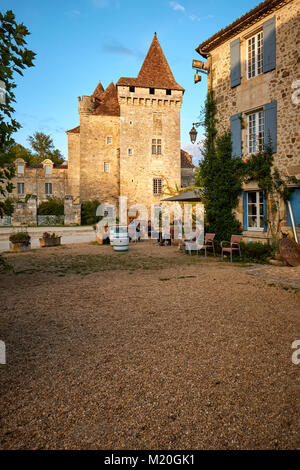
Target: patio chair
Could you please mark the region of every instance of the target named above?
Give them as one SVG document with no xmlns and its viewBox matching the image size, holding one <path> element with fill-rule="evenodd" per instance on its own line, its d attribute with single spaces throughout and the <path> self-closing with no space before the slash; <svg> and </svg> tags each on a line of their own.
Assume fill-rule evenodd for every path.
<svg viewBox="0 0 300 470">
<path fill-rule="evenodd" d="M 222 256 L 222 260 L 224 257 L 224 253 L 230 253 L 230 258 L 232 263 L 232 253 L 237 251 L 239 252 L 239 256 L 241 256 L 241 252 L 240 245 L 242 238 L 242 236 L 240 235 L 232 235 L 231 238 L 230 242 L 228 241 L 223 241 L 221 242 Z M 226 243 L 231 245 L 226 247 L 224 245 L 222 245 Z"/>
<path fill-rule="evenodd" d="M 212 249 L 215 257 L 215 249 L 214 242 L 215 234 L 213 233 L 207 233 L 205 236 L 204 244 L 198 243 L 196 241 L 192 242 L 186 242 L 186 251 L 188 251 L 190 255 L 192 250 L 197 252 L 197 253 L 203 249 L 205 250 L 205 256 L 207 256 L 207 249 L 213 248 Z"/>
</svg>

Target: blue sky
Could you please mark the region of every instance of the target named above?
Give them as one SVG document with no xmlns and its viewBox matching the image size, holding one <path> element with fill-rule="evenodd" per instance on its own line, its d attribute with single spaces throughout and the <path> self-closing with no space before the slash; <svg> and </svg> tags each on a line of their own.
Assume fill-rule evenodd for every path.
<svg viewBox="0 0 300 470">
<path fill-rule="evenodd" d="M 64 131 L 79 124 L 77 96 L 91 94 L 100 80 L 105 88 L 111 81 L 116 82 L 120 76 L 136 77 L 153 38 L 154 32 L 157 32 L 158 38 L 177 82 L 185 88 L 181 117 L 181 145 L 190 150 L 188 133 L 193 122 L 197 121 L 207 91 L 207 81 L 205 76 L 201 82 L 194 86 L 194 71 L 191 66 L 193 59 L 200 59 L 195 49 L 201 42 L 257 5 L 260 0 L 184 0 L 178 1 L 156 0 L 0 0 L 0 8 L 2 12 L 12 8 L 18 22 L 22 22 L 27 26 L 31 33 L 28 39 L 28 47 L 37 53 L 35 67 L 27 70 L 22 78 L 17 78 L 16 96 L 17 100 L 15 118 L 24 126 L 15 136 L 15 140 L 23 145 L 27 146 L 27 136 L 36 131 L 42 131 L 51 135 L 57 148 L 67 157 L 67 136 Z M 194 161 L 199 160 L 196 151 Z"/>
</svg>

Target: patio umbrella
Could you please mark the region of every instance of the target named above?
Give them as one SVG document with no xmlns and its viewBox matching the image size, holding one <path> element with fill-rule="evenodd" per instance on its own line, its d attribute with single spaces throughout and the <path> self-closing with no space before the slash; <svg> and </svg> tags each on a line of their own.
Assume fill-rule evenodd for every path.
<svg viewBox="0 0 300 470">
<path fill-rule="evenodd" d="M 165 199 L 162 201 L 168 201 L 173 202 L 171 201 L 186 202 L 202 202 L 201 188 L 200 190 L 200 187 L 198 191 L 195 191 L 191 190 L 184 193 L 179 194 Z"/>
</svg>

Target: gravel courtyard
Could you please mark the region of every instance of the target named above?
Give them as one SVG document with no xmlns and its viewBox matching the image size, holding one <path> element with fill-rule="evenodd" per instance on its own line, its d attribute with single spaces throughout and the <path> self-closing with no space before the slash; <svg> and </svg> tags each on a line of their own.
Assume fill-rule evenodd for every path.
<svg viewBox="0 0 300 470">
<path fill-rule="evenodd" d="M 0 449 L 294 449 L 300 447 L 299 428 L 299 366 L 292 364 L 292 342 L 300 337 L 300 292 L 299 283 L 300 269 L 267 267 L 225 263 L 211 258 L 184 255 L 174 247 L 161 247 L 145 242 L 130 246 L 129 254 L 114 254 L 110 247 L 90 244 L 71 245 L 6 256 L 16 271 L 0 275 L 1 307 L 0 339 L 6 342 L 8 364 L 0 366 Z"/>
</svg>

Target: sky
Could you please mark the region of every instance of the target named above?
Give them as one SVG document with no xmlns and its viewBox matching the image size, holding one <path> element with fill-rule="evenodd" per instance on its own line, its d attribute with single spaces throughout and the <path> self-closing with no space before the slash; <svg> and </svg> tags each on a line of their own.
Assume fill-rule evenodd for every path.
<svg viewBox="0 0 300 470">
<path fill-rule="evenodd" d="M 207 80 L 204 74 L 199 84 L 194 84 L 194 71 L 192 67 L 192 60 L 202 58 L 194 50 L 200 43 L 257 5 L 260 0 L 183 0 L 177 1 L 157 0 L 0 0 L 0 12 L 12 9 L 16 17 L 17 22 L 25 24 L 31 33 L 27 41 L 27 47 L 36 53 L 35 66 L 26 70 L 23 77 L 16 76 L 16 90 L 15 118 L 21 123 L 22 127 L 14 136 L 16 142 L 28 147 L 27 137 L 38 130 L 52 136 L 55 145 L 67 160 L 67 136 L 65 131 L 79 125 L 78 104 L 78 96 L 91 95 L 100 80 L 105 88 L 112 80 L 115 84 L 121 76 L 136 78 L 156 31 L 161 45 L 176 80 L 185 90 L 181 112 L 181 146 L 192 153 L 196 165 L 201 155 L 198 147 L 189 143 L 189 133 L 193 122 L 197 122 L 204 103 L 207 90 Z M 202 131 L 200 128 L 197 140 L 201 140 Z"/>
</svg>

